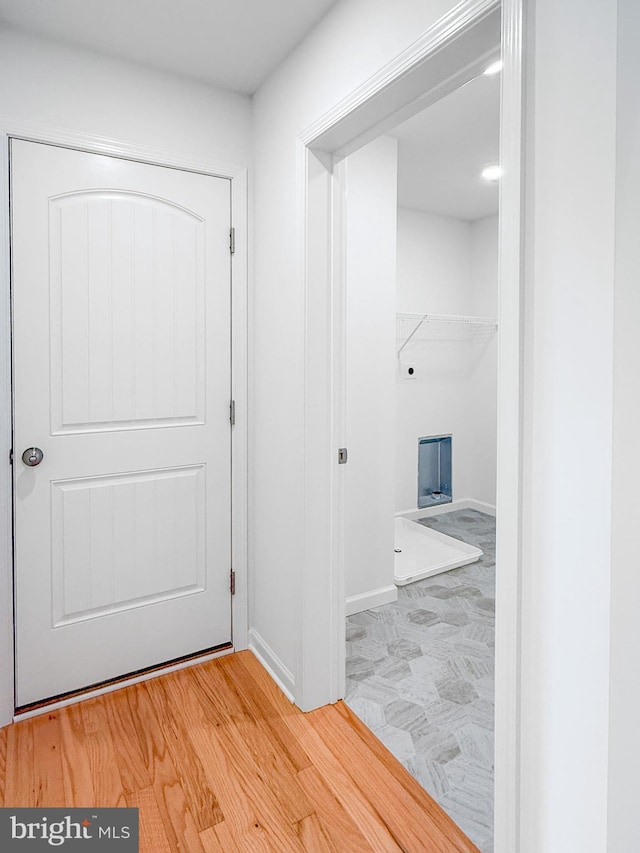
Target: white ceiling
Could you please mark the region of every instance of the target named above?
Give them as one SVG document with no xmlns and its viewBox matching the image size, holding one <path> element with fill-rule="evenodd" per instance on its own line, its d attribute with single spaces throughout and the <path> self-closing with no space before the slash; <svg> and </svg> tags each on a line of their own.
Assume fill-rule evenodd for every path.
<svg viewBox="0 0 640 853">
<path fill-rule="evenodd" d="M 500 76 L 491 78 L 480 76 L 402 124 L 389 134 L 399 139 L 398 160 L 398 206 L 469 220 L 473 220 L 498 213 L 498 184 L 485 181 L 479 174 L 486 165 L 499 162 L 499 151 Z"/>
<path fill-rule="evenodd" d="M 154 67 L 182 74 L 234 91 L 252 94 L 337 0 L 191 0 L 0 0 L 0 22 L 56 40 L 78 45 Z"/>
<path fill-rule="evenodd" d="M 0 23 L 60 41 L 81 46 L 157 68 L 183 74 L 226 89 L 252 94 L 323 16 L 337 0 L 142 0 L 0 0 Z M 498 188 L 479 177 L 483 166 L 499 161 L 499 77 L 489 78 L 480 76 L 390 132 L 399 139 L 398 195 L 400 206 L 472 220 L 498 212 Z"/>
</svg>

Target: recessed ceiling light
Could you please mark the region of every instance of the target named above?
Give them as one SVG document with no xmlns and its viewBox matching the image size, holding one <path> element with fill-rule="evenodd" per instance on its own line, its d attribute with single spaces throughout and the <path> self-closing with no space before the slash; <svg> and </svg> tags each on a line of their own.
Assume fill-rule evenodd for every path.
<svg viewBox="0 0 640 853">
<path fill-rule="evenodd" d="M 502 168 L 499 164 L 495 164 L 485 167 L 481 174 L 484 179 L 491 182 L 499 180 L 502 176 L 503 172 Z"/>
<path fill-rule="evenodd" d="M 490 77 L 495 76 L 500 73 L 503 67 L 503 61 L 500 59 L 493 62 L 484 70 L 483 74 Z"/>
</svg>

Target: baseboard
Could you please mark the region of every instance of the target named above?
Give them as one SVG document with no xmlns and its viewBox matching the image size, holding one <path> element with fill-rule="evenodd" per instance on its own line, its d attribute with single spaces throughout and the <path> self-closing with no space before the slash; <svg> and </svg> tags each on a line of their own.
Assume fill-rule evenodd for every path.
<svg viewBox="0 0 640 853">
<path fill-rule="evenodd" d="M 496 506 L 485 502 L 474 499 L 468 499 L 468 508 L 476 510 L 494 517 L 496 516 Z"/>
<path fill-rule="evenodd" d="M 412 520 L 439 515 L 459 510 L 468 509 L 474 509 L 489 515 L 496 516 L 496 509 L 493 505 L 471 498 L 453 500 L 449 503 L 431 507 L 401 511 L 395 513 L 395 517 L 404 517 Z"/>
<path fill-rule="evenodd" d="M 349 597 L 347 597 L 345 609 L 348 616 L 383 605 L 395 602 L 398 597 L 398 592 L 397 588 L 394 584 Z"/>
<path fill-rule="evenodd" d="M 290 701 L 294 704 L 295 688 L 295 680 L 293 675 L 254 628 L 249 628 L 249 635 L 248 648 L 257 658 Z"/>
<path fill-rule="evenodd" d="M 454 511 L 468 508 L 469 504 L 468 499 L 458 499 L 448 503 L 436 506 L 417 509 L 411 509 L 394 513 L 396 517 L 404 517 L 413 520 L 425 517 L 434 516 Z"/>
</svg>

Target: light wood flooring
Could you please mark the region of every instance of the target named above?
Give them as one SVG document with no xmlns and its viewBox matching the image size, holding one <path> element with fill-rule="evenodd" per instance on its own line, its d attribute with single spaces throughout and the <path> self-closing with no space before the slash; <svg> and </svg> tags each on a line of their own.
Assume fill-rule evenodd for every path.
<svg viewBox="0 0 640 853">
<path fill-rule="evenodd" d="M 164 676 L 0 729 L 0 806 L 138 807 L 140 811 L 140 849 L 143 853 L 221 851 L 225 853 L 324 851 L 343 853 L 413 851 L 478 851 L 422 788 L 342 702 L 304 714 L 291 705 L 250 652 L 242 652 Z"/>
</svg>

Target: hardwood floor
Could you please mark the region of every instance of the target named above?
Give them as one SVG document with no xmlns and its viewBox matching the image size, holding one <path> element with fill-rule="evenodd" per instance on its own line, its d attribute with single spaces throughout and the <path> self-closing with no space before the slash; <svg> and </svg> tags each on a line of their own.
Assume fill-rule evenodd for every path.
<svg viewBox="0 0 640 853">
<path fill-rule="evenodd" d="M 140 850 L 149 853 L 168 851 L 237 853 L 307 851 L 357 853 L 391 851 L 478 852 L 452 821 L 342 702 L 304 714 L 291 705 L 250 652 L 242 652 L 164 676 L 0 729 L 0 804 L 7 806 L 127 806 L 140 808 Z"/>
</svg>

